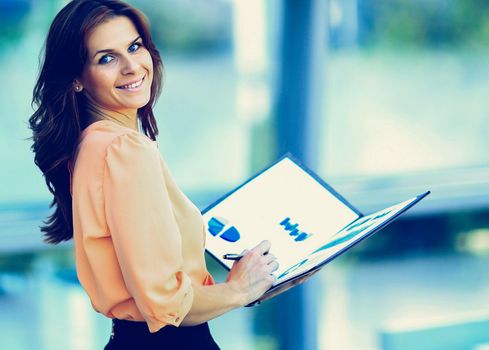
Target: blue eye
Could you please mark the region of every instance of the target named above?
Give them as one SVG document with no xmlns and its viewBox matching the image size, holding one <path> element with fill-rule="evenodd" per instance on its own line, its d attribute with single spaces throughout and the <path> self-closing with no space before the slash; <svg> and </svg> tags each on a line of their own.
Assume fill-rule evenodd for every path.
<svg viewBox="0 0 489 350">
<path fill-rule="evenodd" d="M 111 62 L 114 58 L 114 57 L 109 55 L 105 55 L 101 57 L 99 61 L 100 64 L 107 64 Z"/>
<path fill-rule="evenodd" d="M 128 49 L 129 52 L 135 52 L 139 50 L 142 45 L 141 43 L 133 43 Z"/>
</svg>

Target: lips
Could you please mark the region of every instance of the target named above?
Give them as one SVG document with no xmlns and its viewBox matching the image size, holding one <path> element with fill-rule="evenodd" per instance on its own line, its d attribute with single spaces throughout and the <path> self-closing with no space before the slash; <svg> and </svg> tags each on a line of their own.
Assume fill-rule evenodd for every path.
<svg viewBox="0 0 489 350">
<path fill-rule="evenodd" d="M 115 87 L 118 89 L 125 90 L 130 90 L 138 88 L 140 86 L 141 86 L 145 79 L 145 75 L 144 77 L 140 79 L 129 83 L 124 85 L 119 86 Z"/>
</svg>

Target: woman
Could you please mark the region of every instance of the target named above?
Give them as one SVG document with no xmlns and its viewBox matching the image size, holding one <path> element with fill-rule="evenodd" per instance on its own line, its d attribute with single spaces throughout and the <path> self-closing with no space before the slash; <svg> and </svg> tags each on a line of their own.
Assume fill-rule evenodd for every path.
<svg viewBox="0 0 489 350">
<path fill-rule="evenodd" d="M 272 254 L 267 254 L 271 245 L 265 241 L 249 251 L 240 261 L 235 263 L 224 283 L 214 283 L 205 266 L 204 253 L 205 235 L 203 221 L 199 211 L 177 187 L 157 149 L 156 138 L 158 131 L 152 108 L 160 92 L 162 76 L 162 62 L 149 33 L 147 24 L 142 14 L 125 3 L 113 0 L 74 0 L 67 4 L 56 16 L 50 28 L 46 42 L 42 67 L 34 92 L 33 103 L 38 107 L 29 120 L 33 134 L 35 161 L 44 174 L 47 185 L 54 197 L 52 204 L 55 210 L 42 229 L 48 242 L 55 243 L 74 238 L 77 274 L 95 309 L 113 320 L 113 331 L 106 349 L 138 348 L 143 349 L 170 347 L 212 349 L 218 348 L 211 336 L 206 322 L 228 311 L 258 299 L 274 282 L 273 273 L 279 267 Z"/>
</svg>

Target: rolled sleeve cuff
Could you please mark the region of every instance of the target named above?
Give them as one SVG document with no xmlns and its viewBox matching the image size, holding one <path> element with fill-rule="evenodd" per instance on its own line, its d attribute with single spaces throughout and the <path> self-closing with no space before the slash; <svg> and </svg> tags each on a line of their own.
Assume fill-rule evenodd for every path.
<svg viewBox="0 0 489 350">
<path fill-rule="evenodd" d="M 150 332 L 154 333 L 167 325 L 171 325 L 177 327 L 181 324 L 183 320 L 191 309 L 193 303 L 194 293 L 192 286 L 191 287 L 190 283 L 188 289 L 183 294 L 178 305 L 174 309 L 175 311 L 166 313 L 160 317 L 156 316 L 149 316 L 145 317 Z"/>
</svg>

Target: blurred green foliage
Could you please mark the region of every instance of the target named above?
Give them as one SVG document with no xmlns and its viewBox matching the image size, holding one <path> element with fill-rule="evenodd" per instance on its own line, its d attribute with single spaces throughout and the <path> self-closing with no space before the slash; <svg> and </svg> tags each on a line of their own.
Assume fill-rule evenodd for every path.
<svg viewBox="0 0 489 350">
<path fill-rule="evenodd" d="M 32 250 L 8 252 L 2 252 L 0 255 L 0 273 L 7 273 L 26 274 L 31 273 L 35 266 L 40 261 L 46 262 L 56 271 L 74 270 L 75 266 L 74 252 L 71 245 L 64 245 L 55 247 L 46 245 L 45 249 L 39 250 Z"/>
<path fill-rule="evenodd" d="M 232 42 L 231 13 L 231 3 L 217 0 L 162 0 L 157 2 L 144 0 L 131 0 L 129 2 L 144 12 L 150 22 L 152 35 L 157 46 L 165 52 L 190 54 L 206 53 L 229 48 Z"/>
<path fill-rule="evenodd" d="M 359 16 L 361 41 L 363 45 L 368 46 L 386 45 L 420 47 L 452 47 L 456 46 L 487 47 L 489 43 L 489 1 L 485 0 L 391 0 L 387 1 L 379 0 L 359 0 Z"/>
<path fill-rule="evenodd" d="M 36 252 L 31 251 L 27 252 L 11 253 L 6 253 L 0 254 L 0 272 L 16 273 L 20 274 L 24 274 L 30 272 L 32 268 L 34 262 L 37 257 L 38 253 Z"/>
</svg>

